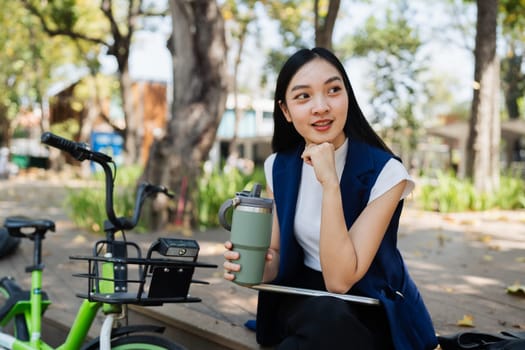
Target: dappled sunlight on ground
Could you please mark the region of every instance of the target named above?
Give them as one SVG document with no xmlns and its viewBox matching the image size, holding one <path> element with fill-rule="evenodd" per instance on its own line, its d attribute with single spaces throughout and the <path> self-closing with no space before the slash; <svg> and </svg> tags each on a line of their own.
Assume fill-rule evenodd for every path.
<svg viewBox="0 0 525 350">
<path fill-rule="evenodd" d="M 203 257 L 207 256 L 211 256 L 222 255 L 225 250 L 226 250 L 223 243 L 201 243 L 200 246 L 199 256 Z"/>
<path fill-rule="evenodd" d="M 525 330 L 525 297 L 518 294 L 513 295 L 507 292 L 511 285 L 521 286 L 525 281 L 525 211 L 493 211 L 477 213 L 459 213 L 443 214 L 423 212 L 409 208 L 403 214 L 400 225 L 399 248 L 415 281 L 429 309 L 437 331 L 443 333 L 456 333 L 464 330 L 463 321 L 468 318 L 472 320 L 470 327 L 477 331 L 496 332 L 506 328 Z"/>
<path fill-rule="evenodd" d="M 502 284 L 499 280 L 491 278 L 489 278 L 478 276 L 472 276 L 467 275 L 463 276 L 463 278 L 468 285 L 475 287 L 481 288 L 489 286 L 502 286 Z"/>
<path fill-rule="evenodd" d="M 494 211 L 479 213 L 453 213 L 445 215 L 433 212 L 426 212 L 409 207 L 402 214 L 398 239 L 399 249 L 428 307 L 438 332 L 444 333 L 457 332 L 465 329 L 458 326 L 458 320 L 464 319 L 466 315 L 472 315 L 475 331 L 498 331 L 503 328 L 525 330 L 525 296 L 507 294 L 507 287 L 516 283 L 525 284 L 525 211 Z M 67 320 L 67 312 L 72 313 L 81 302 L 74 293 L 86 291 L 87 280 L 72 277 L 72 273 L 85 273 L 87 263 L 68 259 L 72 255 L 91 255 L 94 242 L 105 238 L 103 233 L 96 234 L 78 229 L 67 217 L 61 203 L 64 186 L 58 178 L 47 185 L 41 180 L 22 182 L 18 180 L 10 183 L 0 181 L 0 217 L 17 214 L 54 219 L 57 225 L 57 232 L 51 232 L 45 237 L 43 250 L 45 285 L 54 304 L 45 314 Z M 223 279 L 224 243 L 230 233 L 221 228 L 188 233 L 168 228 L 162 232 L 141 234 L 137 233 L 126 233 L 127 241 L 137 241 L 144 254 L 157 237 L 175 237 L 195 239 L 200 245 L 199 262 L 216 264 L 218 268 L 196 268 L 193 278 L 210 284 L 191 284 L 190 295 L 203 299 L 201 303 L 194 303 L 165 305 L 161 308 L 170 317 L 177 317 L 172 310 L 191 309 L 244 329 L 243 323 L 255 317 L 257 295 L 256 291 Z M 14 258 L 0 262 L 1 274 L 15 274 L 21 285 L 30 286 L 30 275 L 23 271 L 32 262 L 32 244 L 25 239 Z M 35 190 L 26 191 L 31 182 Z"/>
</svg>

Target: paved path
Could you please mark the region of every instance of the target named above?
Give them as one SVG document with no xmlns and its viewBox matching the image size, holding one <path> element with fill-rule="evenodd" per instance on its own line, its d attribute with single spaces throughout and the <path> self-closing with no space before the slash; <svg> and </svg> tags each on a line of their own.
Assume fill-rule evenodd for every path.
<svg viewBox="0 0 525 350">
<path fill-rule="evenodd" d="M 453 333 L 468 330 L 496 332 L 504 329 L 525 330 L 525 298 L 523 294 L 513 295 L 506 292 L 508 286 L 525 282 L 525 211 L 496 211 L 445 215 L 420 211 L 410 207 L 414 204 L 409 202 L 402 216 L 399 238 L 399 247 L 426 302 L 439 333 Z M 49 180 L 26 176 L 0 182 L 0 221 L 10 215 L 25 215 L 56 220 L 58 232 L 49 234 L 44 243 L 43 259 L 46 265 L 44 288 L 54 302 L 46 313 L 47 317 L 70 324 L 73 312 L 81 301 L 73 295 L 88 288 L 85 281 L 71 277 L 71 273 L 82 272 L 83 264 L 67 259 L 71 255 L 85 255 L 90 253 L 92 243 L 102 236 L 78 229 L 69 221 L 62 206 L 65 186 L 61 179 Z M 190 328 L 195 326 L 224 344 L 224 348 L 249 349 L 257 348 L 252 333 L 243 327 L 245 321 L 255 317 L 256 291 L 235 285 L 222 279 L 222 242 L 227 239 L 229 233 L 222 229 L 191 233 L 191 237 L 200 243 L 199 261 L 218 264 L 219 269 L 197 269 L 193 277 L 209 281 L 210 285 L 191 285 L 190 294 L 202 298 L 202 303 L 168 304 L 148 310 L 163 322 L 174 322 Z M 29 276 L 23 272 L 32 257 L 31 244 L 26 240 L 15 255 L 0 261 L 0 275 L 13 274 L 22 284 L 29 283 Z M 137 240 L 144 249 L 158 236 L 185 237 L 180 233 L 167 231 L 153 234 L 127 234 L 128 240 Z M 462 319 L 470 319 L 474 327 L 468 329 L 458 325 Z M 230 345 L 226 339 L 235 339 Z M 80 185 L 68 182 L 68 186 Z"/>
</svg>

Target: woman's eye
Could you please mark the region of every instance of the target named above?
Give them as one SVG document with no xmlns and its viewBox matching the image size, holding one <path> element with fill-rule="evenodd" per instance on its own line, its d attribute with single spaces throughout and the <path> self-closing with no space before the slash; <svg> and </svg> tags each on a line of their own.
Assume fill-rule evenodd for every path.
<svg viewBox="0 0 525 350">
<path fill-rule="evenodd" d="M 328 92 L 331 93 L 336 93 L 342 90 L 343 89 L 339 86 L 334 86 L 336 87 L 331 87 Z"/>
<path fill-rule="evenodd" d="M 295 99 L 298 100 L 303 100 L 308 98 L 309 96 L 309 94 L 305 93 L 301 93 L 297 95 L 296 95 Z"/>
</svg>

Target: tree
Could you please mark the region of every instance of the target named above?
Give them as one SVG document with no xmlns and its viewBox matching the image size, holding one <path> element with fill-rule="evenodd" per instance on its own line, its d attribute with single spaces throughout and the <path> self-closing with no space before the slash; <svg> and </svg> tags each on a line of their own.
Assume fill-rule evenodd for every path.
<svg viewBox="0 0 525 350">
<path fill-rule="evenodd" d="M 66 64 L 70 66 L 76 66 L 79 61 L 76 48 L 69 42 L 60 38 L 47 38 L 46 34 L 41 31 L 37 21 L 33 16 L 27 16 L 27 12 L 19 2 L 7 2 L 0 13 L 0 22 L 2 26 L 0 33 L 0 80 L 5 88 L 0 91 L 0 145 L 6 146 L 12 135 L 16 116 L 21 109 L 29 110 L 42 111 L 41 129 L 47 130 L 48 126 L 44 105 L 49 87 L 56 83 L 61 77 L 56 73 L 59 66 Z"/>
<path fill-rule="evenodd" d="M 477 0 L 477 15 L 475 49 L 474 53 L 475 61 L 473 98 L 469 123 L 469 132 L 467 140 L 466 157 L 466 176 L 472 179 L 475 187 L 480 193 L 491 193 L 499 188 L 499 159 L 500 131 L 501 133 L 499 110 L 499 61 L 496 53 L 498 9 L 498 0 Z"/>
<path fill-rule="evenodd" d="M 50 37 L 61 36 L 67 37 L 76 42 L 87 42 L 104 47 L 107 54 L 116 58 L 121 97 L 126 124 L 125 128 L 120 127 L 111 120 L 108 115 L 100 114 L 116 130 L 121 133 L 125 141 L 126 163 L 134 163 L 140 158 L 140 148 L 142 144 L 141 125 L 137 115 L 134 111 L 133 105 L 132 82 L 130 75 L 128 61 L 133 35 L 140 23 L 139 18 L 148 14 L 143 5 L 144 0 L 128 0 L 124 1 L 100 0 L 96 14 L 96 26 L 82 19 L 88 13 L 92 14 L 97 10 L 93 3 L 68 0 L 57 2 L 44 2 L 32 0 L 20 0 L 31 14 L 35 16 L 40 22 L 42 28 Z"/>
<path fill-rule="evenodd" d="M 291 53 L 299 48 L 316 46 L 320 46 L 332 49 L 333 45 L 333 32 L 338 15 L 340 6 L 340 0 L 315 0 L 312 7 L 312 2 L 308 0 L 287 0 L 283 1 L 269 0 L 262 1 L 265 6 L 270 17 L 278 21 L 279 25 L 279 29 L 282 39 L 282 48 L 278 49 L 272 49 L 267 60 L 266 70 L 266 74 L 270 75 L 278 71 L 286 59 Z"/>
<path fill-rule="evenodd" d="M 340 48 L 345 57 L 367 57 L 367 61 L 372 65 L 369 71 L 371 95 L 370 102 L 374 112 L 371 122 L 382 126 L 386 138 L 397 147 L 404 159 L 410 159 L 411 153 L 416 147 L 418 140 L 419 122 L 415 116 L 414 108 L 426 93 L 426 86 L 422 79 L 421 73 L 427 71 L 426 62 L 423 57 L 418 57 L 422 43 L 418 31 L 411 26 L 409 19 L 412 13 L 404 2 L 393 2 L 390 7 L 386 9 L 384 21 L 379 18 L 377 13 L 367 19 L 363 28 L 354 35 L 346 37 Z"/>
<path fill-rule="evenodd" d="M 287 0 L 283 1 L 268 0 L 263 1 L 271 17 L 279 21 L 280 28 L 279 29 L 284 41 L 284 47 L 292 46 L 298 48 L 312 45 L 307 45 L 308 41 L 316 44 L 314 45 L 332 49 L 332 38 L 334 29 L 340 6 L 340 0 L 314 0 L 313 4 L 309 1 L 305 1 Z M 310 38 L 307 32 L 311 33 Z"/>
<path fill-rule="evenodd" d="M 501 79 L 502 87 L 507 114 L 510 120 L 515 120 L 519 119 L 522 113 L 520 107 L 525 99 L 525 74 L 523 68 L 525 49 L 525 1 L 504 0 L 500 0 L 500 10 L 502 17 L 502 34 L 504 41 L 505 49 L 505 53 L 501 61 Z M 505 139 L 507 166 L 511 165 L 513 161 L 518 161 L 522 159 L 520 155 L 522 147 L 519 135 L 508 135 Z"/>
<path fill-rule="evenodd" d="M 169 0 L 172 22 L 172 34 L 168 43 L 173 63 L 173 96 L 171 108 L 171 115 L 165 135 L 153 144 L 143 178 L 152 183 L 164 184 L 175 191 L 178 198 L 178 207 L 174 208 L 177 222 L 187 228 L 192 227 L 196 219 L 195 195 L 202 164 L 207 158 L 214 141 L 219 123 L 224 111 L 227 94 L 226 46 L 223 19 L 216 1 L 208 0 L 191 1 L 177 0 Z M 170 204 L 159 197 L 154 204 L 155 209 L 151 215 L 152 223 L 156 229 L 168 224 Z"/>
<path fill-rule="evenodd" d="M 232 92 L 234 100 L 234 114 L 235 118 L 233 136 L 230 143 L 229 152 L 229 156 L 234 159 L 238 157 L 238 138 L 239 126 L 241 119 L 241 112 L 239 108 L 238 95 L 239 95 L 238 78 L 240 63 L 241 65 L 243 51 L 246 39 L 249 33 L 249 26 L 256 18 L 254 8 L 257 0 L 247 0 L 243 1 L 233 0 L 227 0 L 223 6 L 222 11 L 224 18 L 230 22 L 230 33 L 233 40 L 236 40 L 237 45 L 237 49 L 234 55 L 232 83 Z"/>
<path fill-rule="evenodd" d="M 329 0 L 328 5 L 326 9 L 322 8 L 321 5 L 322 1 L 318 0 L 314 0 L 314 14 L 315 18 L 314 22 L 315 34 L 315 46 L 320 47 L 324 47 L 328 49 L 332 50 L 332 40 L 335 24 L 339 10 L 340 4 L 340 0 Z"/>
<path fill-rule="evenodd" d="M 525 91 L 525 75 L 522 71 L 522 66 L 524 61 L 522 52 L 525 48 L 522 41 L 509 38 L 506 55 L 502 59 L 501 65 L 502 81 L 502 87 L 504 94 L 507 112 L 509 119 L 517 119 L 520 117 L 519 102 L 524 97 Z"/>
</svg>

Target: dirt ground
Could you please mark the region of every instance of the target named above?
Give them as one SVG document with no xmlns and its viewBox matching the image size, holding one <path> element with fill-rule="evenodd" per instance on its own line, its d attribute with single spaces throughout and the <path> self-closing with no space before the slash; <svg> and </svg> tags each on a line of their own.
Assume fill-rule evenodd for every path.
<svg viewBox="0 0 525 350">
<path fill-rule="evenodd" d="M 439 214 L 417 210 L 409 199 L 403 212 L 398 241 L 399 247 L 428 307 L 438 333 L 447 334 L 465 331 L 478 331 L 497 332 L 503 330 L 525 330 L 525 277 L 525 211 L 491 211 L 476 213 Z M 57 319 L 69 320 L 72 309 L 79 305 L 79 299 L 73 295 L 85 286 L 84 282 L 70 276 L 79 266 L 67 258 L 71 255 L 85 255 L 90 253 L 92 243 L 102 237 L 78 229 L 71 223 L 62 204 L 66 189 L 81 185 L 81 182 L 71 182 L 57 176 L 52 178 L 36 173 L 0 181 L 0 223 L 9 215 L 24 215 L 33 217 L 54 219 L 57 223 L 57 232 L 49 234 L 44 242 L 45 283 L 44 288 L 55 302 L 49 312 Z M 203 232 L 192 232 L 191 237 L 199 242 L 200 248 L 199 261 L 218 264 L 218 268 L 197 270 L 194 277 L 208 281 L 210 285 L 192 285 L 191 294 L 200 298 L 203 302 L 180 305 L 166 305 L 155 311 L 169 317 L 184 309 L 203 314 L 242 330 L 247 337 L 252 337 L 243 327 L 244 322 L 255 317 L 256 301 L 256 291 L 222 280 L 222 244 L 228 237 L 228 232 L 219 228 Z M 23 283 L 29 283 L 28 275 L 24 273 L 25 266 L 30 264 L 32 255 L 30 242 L 25 242 L 14 256 L 0 260 L 0 274 L 13 274 Z M 166 232 L 151 234 L 128 234 L 128 240 L 136 239 L 144 248 L 158 236 L 184 236 L 179 232 Z"/>
</svg>

